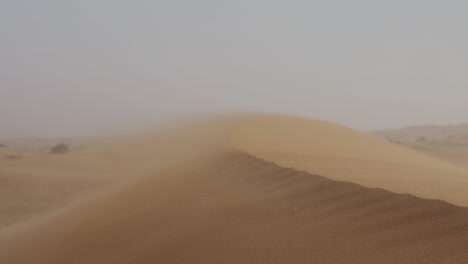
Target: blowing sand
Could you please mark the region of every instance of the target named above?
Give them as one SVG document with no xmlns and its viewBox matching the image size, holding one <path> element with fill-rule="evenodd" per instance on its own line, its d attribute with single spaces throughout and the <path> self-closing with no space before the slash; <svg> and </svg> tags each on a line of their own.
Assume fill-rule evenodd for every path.
<svg viewBox="0 0 468 264">
<path fill-rule="evenodd" d="M 323 122 L 283 116 L 251 115 L 204 121 L 174 130 L 151 139 L 147 138 L 93 152 L 97 156 L 113 157 L 118 160 L 124 174 L 130 175 L 133 180 L 112 191 L 100 194 L 81 203 L 69 206 L 52 217 L 4 234 L 0 239 L 0 263 L 12 264 L 41 263 L 262 263 L 465 263 L 468 258 L 468 208 L 468 174 L 465 169 L 427 155 L 401 147 L 367 135 Z M 109 172 L 113 170 L 110 162 L 94 167 Z"/>
</svg>

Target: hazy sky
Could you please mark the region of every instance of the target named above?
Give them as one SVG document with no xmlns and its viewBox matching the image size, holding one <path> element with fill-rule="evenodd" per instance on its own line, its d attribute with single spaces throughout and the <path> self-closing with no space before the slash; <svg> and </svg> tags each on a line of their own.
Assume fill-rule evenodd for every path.
<svg viewBox="0 0 468 264">
<path fill-rule="evenodd" d="M 396 127 L 413 124 L 468 122 L 468 0 L 391 0 L 343 1 L 203 0 L 128 1 L 106 0 L 55 1 L 47 0 L 0 0 L 0 137 L 93 135 L 112 128 L 204 112 L 255 111 L 287 113 L 322 119 L 363 130 Z"/>
</svg>

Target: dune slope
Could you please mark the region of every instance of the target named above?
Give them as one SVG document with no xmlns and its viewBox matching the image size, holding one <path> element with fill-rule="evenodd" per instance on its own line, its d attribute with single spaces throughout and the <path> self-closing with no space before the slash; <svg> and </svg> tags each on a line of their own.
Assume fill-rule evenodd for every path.
<svg viewBox="0 0 468 264">
<path fill-rule="evenodd" d="M 100 170 L 111 172 L 117 168 L 140 175 L 118 189 L 105 193 L 78 205 L 71 206 L 61 213 L 0 238 L 0 263 L 11 264 L 111 263 L 115 264 L 146 263 L 463 263 L 468 257 L 468 207 L 468 173 L 463 168 L 355 131 L 323 122 L 283 116 L 263 115 L 250 115 L 189 125 L 176 134 L 172 130 L 156 139 L 146 138 L 137 142 L 127 142 L 127 147 L 116 147 L 102 152 L 112 156 Z M 112 169 L 113 162 L 119 163 Z"/>
<path fill-rule="evenodd" d="M 323 175 L 334 180 L 348 181 L 372 188 L 381 188 L 398 193 L 409 193 L 423 198 L 444 200 L 462 206 L 468 206 L 468 171 L 464 168 L 420 152 L 409 149 L 366 134 L 325 122 L 286 116 L 265 115 L 246 118 L 238 128 L 233 136 L 236 148 L 284 167 L 288 167 L 306 171 L 315 174 Z"/>
<path fill-rule="evenodd" d="M 463 263 L 468 257 L 468 210 L 442 201 L 421 199 L 410 195 L 400 195 L 380 189 L 370 189 L 351 183 L 339 182 L 291 169 L 286 169 L 242 153 L 225 153 L 214 160 L 202 162 L 159 172 L 162 177 L 149 177 L 93 204 L 77 209 L 55 220 L 26 241 L 28 250 L 21 249 L 21 254 L 13 254 L 1 263 L 58 263 L 274 263 Z"/>
</svg>

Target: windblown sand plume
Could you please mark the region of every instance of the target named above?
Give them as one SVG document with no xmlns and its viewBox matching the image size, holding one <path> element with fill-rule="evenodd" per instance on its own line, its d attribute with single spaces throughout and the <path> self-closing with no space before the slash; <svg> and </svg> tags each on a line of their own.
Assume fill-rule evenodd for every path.
<svg viewBox="0 0 468 264">
<path fill-rule="evenodd" d="M 112 190 L 101 193 L 79 204 L 70 206 L 61 212 L 4 235 L 0 242 L 0 262 L 7 264 L 27 264 L 31 263 L 58 264 L 110 263 L 114 264 L 147 263 L 466 263 L 468 255 L 468 174 L 466 170 L 457 166 L 358 132 L 323 122 L 284 116 L 262 115 L 248 115 L 203 121 L 171 130 L 154 137 L 128 143 L 133 148 L 117 146 L 98 153 L 113 153 L 114 157 L 127 165 L 120 165 L 126 173 L 142 175 Z"/>
</svg>

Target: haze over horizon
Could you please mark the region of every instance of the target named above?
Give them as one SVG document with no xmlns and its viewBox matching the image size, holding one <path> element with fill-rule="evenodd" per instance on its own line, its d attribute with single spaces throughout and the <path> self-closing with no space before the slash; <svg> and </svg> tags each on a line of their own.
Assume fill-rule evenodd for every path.
<svg viewBox="0 0 468 264">
<path fill-rule="evenodd" d="M 250 0 L 234 1 L 89 1 L 7 1 L 0 2 L 0 124 L 0 137 L 87 136 L 127 126 L 149 123 L 198 114 L 246 111 L 274 112 L 321 119 L 365 131 L 421 124 L 446 124 L 467 122 L 468 103 L 468 32 L 468 1 L 415 1 L 299 1 L 289 2 Z"/>
<path fill-rule="evenodd" d="M 236 264 L 240 263 L 301 264 L 314 262 L 322 264 L 359 264 L 466 263 L 468 251 L 468 1 L 456 0 L 333 1 L 201 0 L 144 0 L 140 1 L 102 0 L 0 0 L 0 264 L 86 264 L 90 263 L 113 264 Z"/>
</svg>

